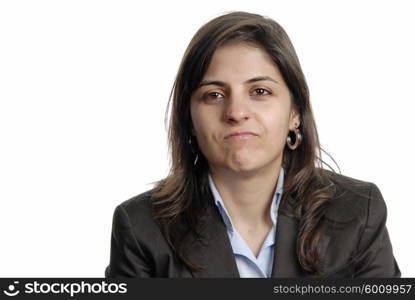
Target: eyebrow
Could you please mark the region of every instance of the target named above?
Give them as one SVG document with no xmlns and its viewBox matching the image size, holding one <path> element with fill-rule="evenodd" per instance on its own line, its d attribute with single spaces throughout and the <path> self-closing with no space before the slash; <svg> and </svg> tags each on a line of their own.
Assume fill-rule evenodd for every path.
<svg viewBox="0 0 415 300">
<path fill-rule="evenodd" d="M 224 87 L 228 86 L 228 84 L 222 81 L 214 80 L 205 80 L 200 83 L 197 88 L 201 88 L 202 86 L 211 85 L 215 85 L 219 86 Z M 259 76 L 252 78 L 245 81 L 244 83 L 251 83 L 261 81 L 271 81 L 275 83 L 279 84 L 279 82 L 271 77 L 267 76 Z"/>
</svg>

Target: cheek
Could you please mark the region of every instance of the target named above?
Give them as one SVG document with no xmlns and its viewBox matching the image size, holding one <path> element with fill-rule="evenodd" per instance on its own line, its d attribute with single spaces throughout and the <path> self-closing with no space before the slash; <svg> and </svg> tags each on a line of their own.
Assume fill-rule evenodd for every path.
<svg viewBox="0 0 415 300">
<path fill-rule="evenodd" d="M 201 131 L 201 126 L 199 125 L 203 124 L 202 115 L 200 112 L 200 111 L 197 106 L 192 103 L 190 109 L 190 113 L 193 127 L 197 134 L 198 133 Z"/>
<path fill-rule="evenodd" d="M 269 114 L 265 117 L 263 122 L 268 138 L 268 142 L 274 145 L 279 145 L 285 142 L 286 137 L 288 133 L 289 125 L 289 114 Z"/>
<path fill-rule="evenodd" d="M 211 136 L 214 130 L 214 120 L 212 116 L 209 111 L 203 110 L 196 106 L 191 109 L 191 114 L 194 130 L 195 130 L 199 145 L 203 144 L 206 140 L 211 138 Z"/>
<path fill-rule="evenodd" d="M 192 114 L 192 118 L 193 126 L 196 132 L 196 134 L 198 137 L 206 134 L 207 129 L 206 126 L 206 121 L 203 115 L 198 112 L 194 112 L 196 113 Z"/>
</svg>

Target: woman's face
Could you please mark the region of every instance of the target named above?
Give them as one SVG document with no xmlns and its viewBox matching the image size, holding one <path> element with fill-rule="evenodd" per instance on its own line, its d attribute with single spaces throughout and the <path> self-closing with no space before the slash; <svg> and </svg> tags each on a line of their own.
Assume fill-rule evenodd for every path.
<svg viewBox="0 0 415 300">
<path fill-rule="evenodd" d="M 291 102 L 289 91 L 278 68 L 266 51 L 261 48 L 244 43 L 233 43 L 217 49 L 214 54 L 210 64 L 197 90 L 191 96 L 191 116 L 196 137 L 200 149 L 208 161 L 211 168 L 216 171 L 225 170 L 239 172 L 247 172 L 260 171 L 270 167 L 275 168 L 281 165 L 283 152 L 288 131 L 294 129 L 294 123 L 299 124 L 299 117 Z"/>
</svg>

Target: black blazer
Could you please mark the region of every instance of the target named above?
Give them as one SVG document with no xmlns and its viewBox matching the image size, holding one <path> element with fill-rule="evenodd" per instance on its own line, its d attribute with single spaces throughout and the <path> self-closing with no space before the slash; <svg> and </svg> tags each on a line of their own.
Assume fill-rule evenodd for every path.
<svg viewBox="0 0 415 300">
<path fill-rule="evenodd" d="M 114 212 L 112 228 L 110 262 L 105 271 L 105 276 L 110 278 L 127 277 L 239 277 L 238 271 L 226 228 L 216 207 L 212 206 L 201 221 L 206 223 L 206 237 L 204 243 L 190 246 L 189 259 L 205 268 L 204 272 L 191 272 L 180 262 L 166 242 L 158 226 L 151 216 L 151 191 L 147 191 L 118 205 Z M 323 234 L 320 240 L 320 250 L 325 261 L 324 272 L 318 276 L 329 277 L 400 277 L 400 271 L 393 255 L 392 248 L 385 224 L 386 218 L 386 206 L 381 194 L 376 185 L 329 172 L 334 179 L 332 189 L 333 195 L 325 216 Z M 280 204 L 277 225 L 272 277 L 301 277 L 314 276 L 303 271 L 298 262 L 296 251 L 296 240 L 298 228 L 298 222 L 295 218 L 284 215 L 281 210 L 292 208 L 294 201 L 293 197 L 287 196 L 285 201 Z M 206 201 L 213 201 L 211 193 L 206 196 Z"/>
</svg>

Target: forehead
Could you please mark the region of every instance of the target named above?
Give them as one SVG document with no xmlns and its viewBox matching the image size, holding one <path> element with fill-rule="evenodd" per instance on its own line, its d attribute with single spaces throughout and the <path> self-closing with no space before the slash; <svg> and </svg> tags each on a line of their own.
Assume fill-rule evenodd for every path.
<svg viewBox="0 0 415 300">
<path fill-rule="evenodd" d="M 208 68 L 203 77 L 203 79 L 218 79 L 227 80 L 244 81 L 248 78 L 259 76 L 269 76 L 277 79 L 281 79 L 281 74 L 276 64 L 272 59 L 272 58 L 262 47 L 251 44 L 238 42 L 224 45 L 215 50 Z"/>
</svg>

